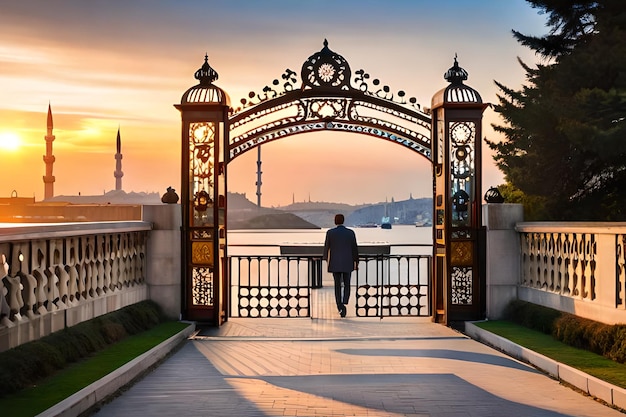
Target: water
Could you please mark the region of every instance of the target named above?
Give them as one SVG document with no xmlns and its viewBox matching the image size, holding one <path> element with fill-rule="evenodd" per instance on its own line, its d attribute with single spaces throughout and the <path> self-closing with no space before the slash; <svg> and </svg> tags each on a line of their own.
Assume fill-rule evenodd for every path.
<svg viewBox="0 0 626 417">
<path fill-rule="evenodd" d="M 323 246 L 327 229 L 263 229 L 261 230 L 232 230 L 228 232 L 228 255 L 279 255 L 281 245 L 300 246 Z M 391 254 L 403 255 L 424 254 L 432 254 L 432 229 L 428 227 L 417 227 L 410 225 L 394 225 L 392 229 L 368 228 L 350 228 L 355 231 L 358 245 L 391 245 Z"/>
</svg>

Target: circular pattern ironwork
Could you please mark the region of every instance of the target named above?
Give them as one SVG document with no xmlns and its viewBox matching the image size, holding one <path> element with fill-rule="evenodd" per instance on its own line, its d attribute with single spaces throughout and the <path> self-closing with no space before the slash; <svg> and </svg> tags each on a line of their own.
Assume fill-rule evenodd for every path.
<svg viewBox="0 0 626 417">
<path fill-rule="evenodd" d="M 332 51 L 328 47 L 328 42 L 325 38 L 323 48 L 318 52 L 310 56 L 303 64 L 301 72 L 301 76 L 303 87 L 316 88 L 329 88 L 350 89 L 350 85 L 351 71 L 348 62 L 340 55 Z"/>
</svg>

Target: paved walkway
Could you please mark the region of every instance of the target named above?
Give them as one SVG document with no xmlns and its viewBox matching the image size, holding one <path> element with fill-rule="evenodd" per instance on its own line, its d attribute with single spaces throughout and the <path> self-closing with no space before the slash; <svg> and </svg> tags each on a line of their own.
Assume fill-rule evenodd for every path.
<svg viewBox="0 0 626 417">
<path fill-rule="evenodd" d="M 341 319 L 332 304 L 314 313 L 321 318 L 271 319 L 232 319 L 219 329 L 202 329 L 161 365 L 96 413 L 97 417 L 120 416 L 346 416 L 496 417 L 509 416 L 538 417 L 574 416 L 605 417 L 625 415 L 565 386 L 530 367 L 446 327 L 432 323 L 429 319 L 401 318 L 369 319 L 357 318 L 349 311 L 346 319 Z M 327 284 L 317 296 L 328 300 L 332 290 Z"/>
</svg>

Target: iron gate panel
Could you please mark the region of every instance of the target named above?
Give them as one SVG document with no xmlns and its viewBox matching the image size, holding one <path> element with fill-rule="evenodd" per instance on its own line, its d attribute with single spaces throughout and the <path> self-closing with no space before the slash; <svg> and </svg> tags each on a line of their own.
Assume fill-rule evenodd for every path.
<svg viewBox="0 0 626 417">
<path fill-rule="evenodd" d="M 431 256 L 419 255 L 378 255 L 374 256 L 362 257 L 357 272 L 356 293 L 356 314 L 360 317 L 429 316 L 432 312 L 430 305 L 430 296 Z"/>
<path fill-rule="evenodd" d="M 229 256 L 231 279 L 231 317 L 285 318 L 292 317 L 311 317 L 311 289 L 321 288 L 322 260 L 316 256 L 254 255 L 256 256 Z M 353 276 L 353 285 L 355 292 L 357 317 L 431 316 L 432 312 L 431 303 L 431 255 L 385 255 L 360 256 L 359 268 Z"/>
<path fill-rule="evenodd" d="M 271 256 L 244 256 L 230 257 L 231 287 L 233 299 L 231 305 L 231 317 L 310 317 L 310 291 L 309 264 L 311 260 L 305 257 L 281 256 Z"/>
</svg>

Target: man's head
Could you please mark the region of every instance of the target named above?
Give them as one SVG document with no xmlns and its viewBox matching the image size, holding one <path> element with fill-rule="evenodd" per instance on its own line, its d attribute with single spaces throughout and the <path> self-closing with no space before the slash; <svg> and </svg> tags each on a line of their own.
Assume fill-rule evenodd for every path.
<svg viewBox="0 0 626 417">
<path fill-rule="evenodd" d="M 345 219 L 343 214 L 336 214 L 335 217 L 334 221 L 335 225 L 341 225 L 343 224 Z"/>
</svg>

